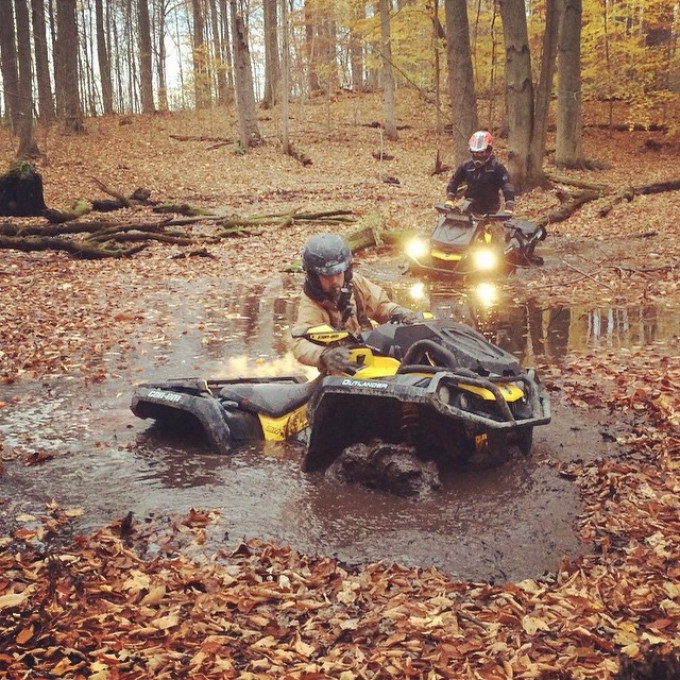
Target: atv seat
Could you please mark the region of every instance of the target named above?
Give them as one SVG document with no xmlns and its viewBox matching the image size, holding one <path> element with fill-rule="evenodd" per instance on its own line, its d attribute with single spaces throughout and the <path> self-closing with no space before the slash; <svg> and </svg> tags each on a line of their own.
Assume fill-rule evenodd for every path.
<svg viewBox="0 0 680 680">
<path fill-rule="evenodd" d="M 255 384 L 236 384 L 223 387 L 218 394 L 221 403 L 226 406 L 226 402 L 232 402 L 240 409 L 254 413 L 261 413 L 270 417 L 278 417 L 300 406 L 308 401 L 321 382 L 315 379 L 304 383 L 274 384 L 269 383 Z"/>
</svg>

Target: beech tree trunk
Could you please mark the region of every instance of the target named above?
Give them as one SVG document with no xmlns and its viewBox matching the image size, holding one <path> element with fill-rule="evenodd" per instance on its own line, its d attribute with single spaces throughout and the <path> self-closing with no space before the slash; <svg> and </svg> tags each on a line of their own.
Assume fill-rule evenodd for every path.
<svg viewBox="0 0 680 680">
<path fill-rule="evenodd" d="M 235 76 L 235 83 L 237 110 L 239 125 L 239 137 L 241 146 L 245 150 L 260 143 L 261 137 L 257 121 L 257 114 L 254 93 L 250 54 L 246 30 L 243 20 L 237 8 L 237 0 L 230 0 L 232 23 L 232 30 Z"/>
<path fill-rule="evenodd" d="M 394 78 L 393 76 L 390 27 L 390 13 L 389 0 L 379 0 L 381 27 L 382 51 L 382 74 L 385 118 L 384 121 L 384 129 L 387 139 L 394 141 L 398 139 L 395 115 Z"/>
<path fill-rule="evenodd" d="M 19 88 L 17 54 L 16 39 L 13 3 L 5 0 L 0 0 L 0 69 L 2 73 L 4 101 L 11 130 L 16 132 L 19 113 Z"/>
<path fill-rule="evenodd" d="M 31 0 L 32 12 L 32 18 L 33 40 L 35 56 L 35 69 L 38 93 L 39 113 L 40 119 L 45 122 L 50 122 L 55 118 L 54 102 L 51 83 L 46 30 L 44 0 Z"/>
<path fill-rule="evenodd" d="M 19 108 L 18 127 L 19 145 L 16 155 L 19 159 L 37 158 L 40 154 L 34 135 L 33 120 L 33 110 L 31 45 L 28 8 L 25 0 L 15 0 L 16 23 L 18 48 L 19 76 Z"/>
<path fill-rule="evenodd" d="M 469 26 L 466 0 L 446 0 L 445 5 L 446 36 L 453 133 L 454 166 L 463 161 L 469 154 L 468 141 L 471 135 L 479 126 L 472 60 L 470 48 Z"/>
<path fill-rule="evenodd" d="M 68 134 L 81 134 L 85 131 L 79 91 L 78 45 L 79 45 L 75 3 L 71 0 L 56 0 L 57 12 L 56 67 L 59 71 L 57 86 L 61 91 L 62 96 L 57 99 L 61 101 L 60 116 L 64 122 L 64 131 Z"/>
<path fill-rule="evenodd" d="M 144 113 L 153 113 L 155 110 L 153 94 L 152 46 L 149 13 L 148 0 L 137 0 L 139 41 L 140 78 L 142 111 Z"/>
<path fill-rule="evenodd" d="M 508 168 L 512 183 L 518 192 L 522 191 L 526 182 L 530 146 L 534 125 L 534 100 L 530 52 L 524 0 L 500 0 L 500 8 L 502 19 L 505 48 L 505 61 L 508 137 Z"/>
<path fill-rule="evenodd" d="M 582 0 L 562 0 L 563 7 L 560 19 L 558 62 L 557 128 L 555 162 L 558 167 L 582 167 L 584 163 L 582 148 L 581 91 L 581 71 L 580 44 L 582 13 Z"/>
</svg>

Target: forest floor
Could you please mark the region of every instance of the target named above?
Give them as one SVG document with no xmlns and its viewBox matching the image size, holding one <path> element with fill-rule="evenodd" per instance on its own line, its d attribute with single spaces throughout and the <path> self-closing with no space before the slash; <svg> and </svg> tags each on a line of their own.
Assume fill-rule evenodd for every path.
<svg viewBox="0 0 680 680">
<path fill-rule="evenodd" d="M 560 473 L 578 488 L 582 504 L 576 531 L 591 553 L 562 562 L 555 574 L 503 584 L 454 580 L 434 570 L 379 563 L 348 570 L 334 558 L 302 555 L 290 547 L 253 539 L 229 555 L 195 556 L 216 511 L 203 507 L 184 517 L 169 517 L 162 528 L 116 522 L 66 544 L 58 541 L 78 513 L 65 498 L 50 500 L 38 521 L 6 516 L 13 505 L 0 486 L 0 595 L 0 670 L 8 678 L 340 678 L 587 678 L 634 677 L 630 663 L 677 652 L 680 630 L 680 337 L 644 345 L 574 353 L 538 367 L 553 398 L 575 409 L 597 409 L 627 424 L 620 457 L 565 465 Z M 351 210 L 360 224 L 380 223 L 382 229 L 424 231 L 433 223 L 432 205 L 442 200 L 450 172 L 432 175 L 437 153 L 450 164 L 449 133 L 436 134 L 431 114 L 416 100 L 404 96 L 398 107 L 399 141 L 384 141 L 373 123 L 381 118 L 380 101 L 348 95 L 291 107 L 291 142 L 313 161 L 307 167 L 279 151 L 277 113 L 259 113 L 265 144 L 242 155 L 235 152 L 236 123 L 229 111 L 88 119 L 86 136 L 66 137 L 55 127 L 37 132 L 46 204 L 64 211 L 77 199 L 105 198 L 95 180 L 124 195 L 145 186 L 155 200 L 198 205 L 221 214 L 248 216 L 304 210 Z M 210 276 L 248 283 L 272 276 L 272 263 L 288 264 L 298 258 L 304 241 L 320 225 L 294 221 L 288 226 L 210 245 L 210 257 L 178 258 L 183 246 L 157 243 L 128 259 L 80 261 L 61 253 L 0 251 L 0 385 L 40 384 L 58 372 L 88 384 L 112 379 L 102 357 L 114 347 L 122 356 L 138 339 L 140 314 L 134 300 L 141 285 L 163 287 L 169 278 Z M 680 304 L 680 191 L 634 196 L 599 218 L 598 210 L 611 196 L 588 204 L 565 221 L 548 226 L 546 266 L 526 271 L 520 291 L 542 305 L 655 306 L 676 311 Z M 680 144 L 659 133 L 609 131 L 594 113 L 583 131 L 584 156 L 603 165 L 603 170 L 566 172 L 572 179 L 621 189 L 679 179 Z M 558 188 L 551 186 L 520 195 L 516 214 L 531 220 L 560 205 Z M 42 453 L 5 445 L 0 429 L 0 480 L 11 470 L 40 464 Z M 145 208 L 130 208 L 105 215 L 120 222 L 153 219 Z M 387 245 L 359 253 L 357 267 L 394 256 Z M 153 560 L 143 559 L 138 547 L 153 538 L 164 550 Z M 0 154 L 11 159 L 16 141 L 0 129 Z M 0 224 L 39 225 L 41 219 L 0 218 Z M 358 227 L 353 221 L 332 228 L 348 234 Z M 0 411 L 13 405 L 0 388 Z M 496 152 L 505 161 L 502 138 Z"/>
</svg>

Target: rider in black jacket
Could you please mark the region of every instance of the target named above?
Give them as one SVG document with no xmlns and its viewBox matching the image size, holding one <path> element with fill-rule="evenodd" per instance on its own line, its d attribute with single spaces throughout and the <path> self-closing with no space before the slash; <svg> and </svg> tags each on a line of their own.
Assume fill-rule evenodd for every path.
<svg viewBox="0 0 680 680">
<path fill-rule="evenodd" d="M 507 169 L 495 157 L 493 153 L 493 137 L 488 131 L 478 131 L 473 134 L 469 141 L 471 159 L 464 162 L 456 169 L 447 186 L 447 194 L 446 205 L 452 205 L 456 198 L 456 192 L 461 185 L 466 184 L 465 198 L 470 202 L 468 211 L 477 214 L 498 213 L 500 206 L 499 190 L 503 194 L 506 212 L 514 212 L 514 189 L 511 183 Z"/>
</svg>

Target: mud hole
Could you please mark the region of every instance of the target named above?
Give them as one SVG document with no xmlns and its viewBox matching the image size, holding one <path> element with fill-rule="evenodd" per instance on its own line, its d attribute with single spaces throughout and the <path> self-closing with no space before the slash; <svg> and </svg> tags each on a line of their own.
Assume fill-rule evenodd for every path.
<svg viewBox="0 0 680 680">
<path fill-rule="evenodd" d="M 305 475 L 300 469 L 301 448 L 290 445 L 254 445 L 237 449 L 232 457 L 212 454 L 194 440 L 169 440 L 147 423 L 132 421 L 126 409 L 126 396 L 115 399 L 101 395 L 84 405 L 73 395 L 55 399 L 49 412 L 26 414 L 25 425 L 41 432 L 37 439 L 56 457 L 35 468 L 6 462 L 2 496 L 7 500 L 2 510 L 6 523 L 21 515 L 41 515 L 52 498 L 67 508 L 84 507 L 85 513 L 73 524 L 74 532 L 84 532 L 120 519 L 131 511 L 139 523 L 160 522 L 166 514 L 185 514 L 192 508 L 219 508 L 219 524 L 210 528 L 205 553 L 236 547 L 243 539 L 255 537 L 288 544 L 305 553 L 331 555 L 349 564 L 383 561 L 425 567 L 435 566 L 450 575 L 467 579 L 496 580 L 536 577 L 555 568 L 563 555 L 576 555 L 584 549 L 576 539 L 575 522 L 579 509 L 578 493 L 571 481 L 560 476 L 560 465 L 618 454 L 619 446 L 612 442 L 623 426 L 592 412 L 575 412 L 557 405 L 551 425 L 536 429 L 533 453 L 529 458 L 516 457 L 500 467 L 443 473 L 443 489 L 418 499 L 405 498 L 352 485 L 334 483 L 322 475 Z M 65 408 L 82 414 L 67 424 Z M 161 547 L 149 545 L 146 553 L 152 557 Z"/>
<path fill-rule="evenodd" d="M 82 508 L 84 512 L 72 522 L 72 533 L 82 533 L 121 519 L 131 512 L 141 526 L 161 525 L 168 515 L 185 514 L 192 508 L 219 509 L 219 521 L 208 529 L 204 553 L 234 549 L 244 539 L 255 537 L 290 545 L 304 553 L 330 555 L 352 566 L 377 561 L 429 568 L 433 566 L 454 577 L 475 580 L 499 580 L 537 577 L 556 568 L 562 558 L 589 549 L 577 540 L 578 490 L 560 468 L 623 453 L 615 439 L 628 430 L 619 417 L 592 410 L 571 410 L 560 403 L 559 393 L 552 393 L 553 423 L 535 429 L 532 456 L 516 456 L 502 466 L 441 472 L 442 490 L 417 498 L 404 498 L 352 485 L 341 485 L 320 474 L 304 474 L 299 466 L 303 450 L 293 444 L 257 444 L 237 448 L 230 457 L 211 454 L 202 442 L 158 432 L 150 422 L 135 419 L 128 409 L 134 381 L 192 374 L 198 362 L 207 377 L 225 369 L 225 356 L 244 369 L 236 357 L 279 356 L 286 344 L 291 308 L 275 304 L 257 307 L 245 292 L 240 310 L 223 312 L 221 320 L 212 320 L 221 343 L 206 346 L 201 307 L 181 318 L 185 329 L 172 344 L 141 354 L 114 378 L 84 388 L 81 382 L 62 378 L 40 382 L 24 381 L 2 391 L 7 406 L 0 410 L 0 433 L 4 441 L 0 498 L 0 528 L 5 535 L 18 526 L 31 528 L 30 516 L 40 517 L 53 499 L 64 508 Z M 26 466 L 26 457 L 37 451 L 48 457 L 41 465 Z M 162 546 L 150 542 L 142 549 L 149 557 L 159 552 Z M 270 333 L 257 332 L 265 318 Z M 278 359 L 287 369 L 295 366 L 283 358 Z M 190 294 L 200 296 L 200 286 Z"/>
<path fill-rule="evenodd" d="M 225 457 L 210 453 L 204 445 L 179 433 L 159 433 L 150 421 L 137 420 L 128 410 L 134 382 L 195 375 L 206 377 L 300 372 L 300 366 L 287 354 L 290 318 L 294 318 L 300 282 L 274 279 L 268 285 L 248 289 L 207 279 L 185 283 L 174 279 L 170 297 L 165 289 L 143 291 L 137 303 L 147 314 L 139 329 L 134 352 L 109 357 L 111 378 L 88 386 L 70 376 L 36 381 L 26 380 L 3 388 L 0 427 L 1 455 L 0 528 L 6 536 L 12 529 L 36 527 L 52 499 L 63 508 L 83 508 L 83 514 L 71 521 L 73 535 L 116 522 L 132 512 L 138 528 L 144 527 L 144 554 L 152 556 L 162 549 L 153 539 L 153 528 L 167 526 L 167 516 L 184 516 L 192 508 L 219 509 L 219 522 L 208 527 L 204 554 L 233 549 L 244 539 L 256 537 L 290 545 L 304 553 L 331 555 L 352 566 L 377 561 L 427 568 L 433 566 L 454 577 L 475 580 L 517 580 L 555 570 L 563 556 L 574 556 L 589 548 L 577 541 L 578 492 L 570 478 L 570 465 L 623 453 L 615 439 L 628 431 L 620 415 L 563 406 L 558 391 L 551 394 L 553 417 L 550 425 L 535 428 L 532 456 L 524 458 L 518 455 L 499 467 L 441 471 L 442 489 L 419 498 L 400 497 L 354 485 L 342 485 L 321 475 L 301 472 L 302 449 L 290 444 L 244 446 Z M 623 347 L 627 342 L 648 342 L 677 328 L 678 321 L 645 312 L 644 322 L 626 323 L 594 325 L 595 312 L 571 309 L 543 310 L 543 319 L 530 328 L 534 312 L 516 315 L 505 305 L 503 314 L 487 318 L 498 343 L 498 322 L 512 343 L 504 347 L 532 364 L 540 353 L 555 360 L 569 351 L 604 341 Z M 475 310 L 449 286 L 432 287 L 421 306 L 435 308 L 439 314 L 470 322 Z M 400 303 L 412 306 L 407 282 L 368 268 Z M 42 464 L 28 466 L 25 461 L 36 452 L 45 457 Z M 536 329 L 548 328 L 544 336 L 536 337 Z M 608 331 L 606 336 L 593 334 L 595 328 Z"/>
</svg>

